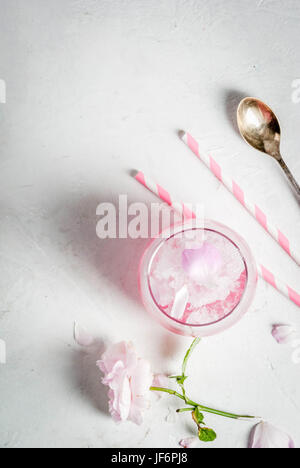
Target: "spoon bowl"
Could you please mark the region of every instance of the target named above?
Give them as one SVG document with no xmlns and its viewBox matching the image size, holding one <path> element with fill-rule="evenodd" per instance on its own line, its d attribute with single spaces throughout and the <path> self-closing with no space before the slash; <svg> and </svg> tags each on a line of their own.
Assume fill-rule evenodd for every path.
<svg viewBox="0 0 300 468">
<path fill-rule="evenodd" d="M 240 104 L 238 110 L 238 125 L 241 134 L 248 144 L 252 146 L 256 149 L 277 158 L 280 151 L 280 141 L 281 131 L 279 122 L 272 110 L 260 100 L 252 98 L 245 98 Z"/>
<path fill-rule="evenodd" d="M 248 144 L 257 150 L 266 154 L 272 157 L 278 162 L 288 178 L 295 193 L 297 199 L 300 204 L 300 187 L 285 163 L 281 155 L 280 149 L 281 133 L 279 121 L 273 111 L 264 103 L 258 99 L 249 97 L 247 97 L 241 101 L 238 108 L 237 115 L 238 126 L 242 136 Z"/>
</svg>

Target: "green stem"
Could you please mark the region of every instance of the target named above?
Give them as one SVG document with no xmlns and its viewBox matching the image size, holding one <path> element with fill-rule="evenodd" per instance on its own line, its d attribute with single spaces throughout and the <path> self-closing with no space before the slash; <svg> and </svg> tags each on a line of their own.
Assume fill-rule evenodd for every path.
<svg viewBox="0 0 300 468">
<path fill-rule="evenodd" d="M 173 390 L 159 387 L 150 387 L 150 391 L 155 391 L 167 393 L 171 395 L 173 395 L 185 401 L 185 400 L 184 396 Z"/>
<path fill-rule="evenodd" d="M 183 361 L 182 368 L 182 374 L 181 379 L 182 377 L 182 382 L 179 383 L 179 385 L 182 391 L 184 398 L 186 398 L 186 393 L 185 386 L 184 384 L 187 377 L 186 374 L 186 370 L 188 362 L 194 350 L 201 340 L 200 338 L 195 338 L 192 343 L 185 356 Z"/>
<path fill-rule="evenodd" d="M 189 412 L 194 411 L 195 409 L 194 407 L 188 408 L 190 407 L 185 407 L 187 408 L 182 408 L 177 410 L 176 412 L 178 413 Z"/>
<path fill-rule="evenodd" d="M 195 338 L 193 342 L 189 349 L 188 350 L 185 356 L 182 367 L 182 376 L 185 377 L 187 376 L 185 374 L 186 370 L 188 361 L 191 356 L 191 355 L 195 348 L 200 342 L 202 340 L 199 338 Z"/>
<path fill-rule="evenodd" d="M 192 406 L 194 409 L 198 407 L 200 411 L 201 411 L 218 415 L 224 417 L 232 419 L 254 419 L 254 417 L 253 416 L 243 415 L 239 415 L 218 410 L 207 407 L 197 403 L 191 400 L 177 392 L 173 390 L 165 388 L 157 387 L 151 387 L 150 390 L 153 391 L 163 392 L 177 397 L 184 401 L 188 405 Z M 187 411 L 191 409 L 185 409 Z"/>
<path fill-rule="evenodd" d="M 182 375 L 180 376 L 170 377 L 176 379 L 181 389 L 182 394 L 174 390 L 166 388 L 156 387 L 151 387 L 150 390 L 155 391 L 167 393 L 183 400 L 189 407 L 183 408 L 176 411 L 179 413 L 193 411 L 198 407 L 200 411 L 215 414 L 224 417 L 232 419 L 254 419 L 254 416 L 243 415 L 239 415 L 210 408 L 199 404 L 189 399 L 186 395 L 184 384 L 187 377 L 186 372 L 187 364 L 190 357 L 195 348 L 199 343 L 201 341 L 200 338 L 196 338 L 188 350 L 183 361 L 182 368 Z"/>
<path fill-rule="evenodd" d="M 235 419 L 235 420 L 242 419 L 254 419 L 254 417 L 253 416 L 245 415 L 239 415 L 231 413 L 221 411 L 206 407 L 201 405 L 197 405 L 201 411 L 214 414 L 228 418 Z"/>
</svg>

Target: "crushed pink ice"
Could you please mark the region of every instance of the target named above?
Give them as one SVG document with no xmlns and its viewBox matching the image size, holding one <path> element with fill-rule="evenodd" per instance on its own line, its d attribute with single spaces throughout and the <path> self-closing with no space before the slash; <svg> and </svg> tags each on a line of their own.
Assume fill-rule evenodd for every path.
<svg viewBox="0 0 300 468">
<path fill-rule="evenodd" d="M 185 287 L 188 292 L 188 301 L 184 303 L 182 311 L 177 310 L 176 319 L 184 323 L 194 325 L 211 323 L 219 320 L 230 314 L 239 303 L 243 295 L 247 281 L 247 273 L 244 261 L 238 249 L 229 239 L 214 231 L 208 231 L 196 230 L 193 240 L 185 238 L 182 234 L 175 236 L 164 243 L 158 252 L 153 262 L 150 274 L 150 284 L 154 298 L 162 310 L 169 315 L 173 315 L 174 306 L 179 294 Z"/>
</svg>

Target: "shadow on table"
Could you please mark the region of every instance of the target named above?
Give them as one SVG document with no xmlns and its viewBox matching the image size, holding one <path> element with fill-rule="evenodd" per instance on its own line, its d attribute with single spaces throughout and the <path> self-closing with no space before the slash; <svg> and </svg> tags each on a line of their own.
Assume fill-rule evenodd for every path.
<svg viewBox="0 0 300 468">
<path fill-rule="evenodd" d="M 72 360 L 73 358 L 70 377 L 75 386 L 83 397 L 89 400 L 96 410 L 108 415 L 109 415 L 108 406 L 108 395 L 107 397 L 108 388 L 101 383 L 101 374 L 96 365 L 97 362 L 104 351 L 104 345 L 100 340 L 89 349 L 78 349 L 72 350 Z"/>
<path fill-rule="evenodd" d="M 141 304 L 138 283 L 138 273 L 140 260 L 150 240 L 146 239 L 101 239 L 97 236 L 96 227 L 100 217 L 96 215 L 96 209 L 100 203 L 112 203 L 116 206 L 118 214 L 118 196 L 95 194 L 96 195 L 85 196 L 71 201 L 67 199 L 62 201 L 54 220 L 59 240 L 54 248 L 58 248 L 60 255 L 73 264 L 77 264 L 78 270 L 73 269 L 74 279 L 79 283 L 92 281 L 102 292 L 108 288 L 107 280 L 116 291 L 122 291 L 122 293 L 136 303 Z M 95 273 L 99 275 L 99 285 L 95 279 Z M 137 201 L 128 199 L 128 204 Z"/>
<path fill-rule="evenodd" d="M 118 196 L 97 193 L 87 196 L 81 196 L 77 194 L 64 194 L 55 205 L 50 208 L 45 217 L 45 227 L 50 244 L 46 248 L 47 254 L 51 259 L 71 280 L 70 284 L 74 283 L 78 289 L 99 291 L 99 298 L 108 295 L 114 296 L 114 292 L 121 292 L 132 301 L 141 305 L 140 312 L 145 313 L 140 298 L 138 284 L 138 270 L 141 257 L 150 239 L 106 239 L 102 240 L 97 237 L 96 228 L 99 218 L 96 213 L 97 207 L 101 202 L 112 203 L 118 208 Z M 95 364 L 104 351 L 104 344 L 100 339 L 92 349 L 76 348 L 71 350 L 71 364 L 68 378 L 76 391 L 80 392 L 99 411 L 108 415 L 108 389 L 101 382 L 101 373 Z M 72 323 L 70 323 L 70 333 L 72 333 Z M 105 315 L 105 310 L 99 311 Z M 127 202 L 132 203 L 133 199 Z"/>
<path fill-rule="evenodd" d="M 240 134 L 237 122 L 237 111 L 239 103 L 246 97 L 250 95 L 240 90 L 228 89 L 222 90 L 222 100 L 224 103 L 224 109 L 226 117 L 229 122 L 232 126 L 235 132 L 240 136 Z"/>
</svg>

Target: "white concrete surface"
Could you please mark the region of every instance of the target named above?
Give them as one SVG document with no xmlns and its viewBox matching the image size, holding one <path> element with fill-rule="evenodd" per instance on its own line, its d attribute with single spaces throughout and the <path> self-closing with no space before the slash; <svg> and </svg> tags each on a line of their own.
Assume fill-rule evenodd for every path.
<svg viewBox="0 0 300 468">
<path fill-rule="evenodd" d="M 235 131 L 234 111 L 241 96 L 255 95 L 269 103 L 280 116 L 283 133 L 282 151 L 296 176 L 300 179 L 299 133 L 300 119 L 299 84 L 300 72 L 300 3 L 296 0 L 53 0 L 0 0 L 0 78 L 6 85 L 6 104 L 0 98 L 0 258 L 0 339 L 6 342 L 6 364 L 0 364 L 0 447 L 177 447 L 180 439 L 191 434 L 193 427 L 187 415 L 174 422 L 167 415 L 178 403 L 165 397 L 153 404 L 141 428 L 131 424 L 115 426 L 107 413 L 107 397 L 94 364 L 99 355 L 87 356 L 74 344 L 72 336 L 73 320 L 77 321 L 106 343 L 126 339 L 134 342 L 140 354 L 150 360 L 155 371 L 175 372 L 189 340 L 168 334 L 148 317 L 139 301 L 136 278 L 139 258 L 146 244 L 144 240 L 100 241 L 96 236 L 96 207 L 102 201 L 116 201 L 119 193 L 127 193 L 131 201 L 154 201 L 153 197 L 131 179 L 128 172 L 132 167 L 143 170 L 188 202 L 205 202 L 207 216 L 228 224 L 244 235 L 259 258 L 299 289 L 299 268 L 208 172 L 178 139 L 177 129 L 190 130 L 289 235 L 299 247 L 300 219 L 299 209 L 279 169 L 272 161 L 248 148 Z M 278 346 L 269 333 L 272 323 L 294 323 L 300 328 L 299 309 L 263 282 L 259 282 L 255 303 L 240 324 L 224 334 L 205 340 L 195 355 L 190 367 L 193 375 L 188 384 L 193 397 L 222 409 L 258 414 L 290 433 L 300 447 L 300 389 L 299 382 L 300 365 L 292 363 L 292 348 Z M 246 447 L 251 424 L 207 416 L 207 423 L 216 429 L 219 436 L 216 442 L 205 447 Z"/>
</svg>

